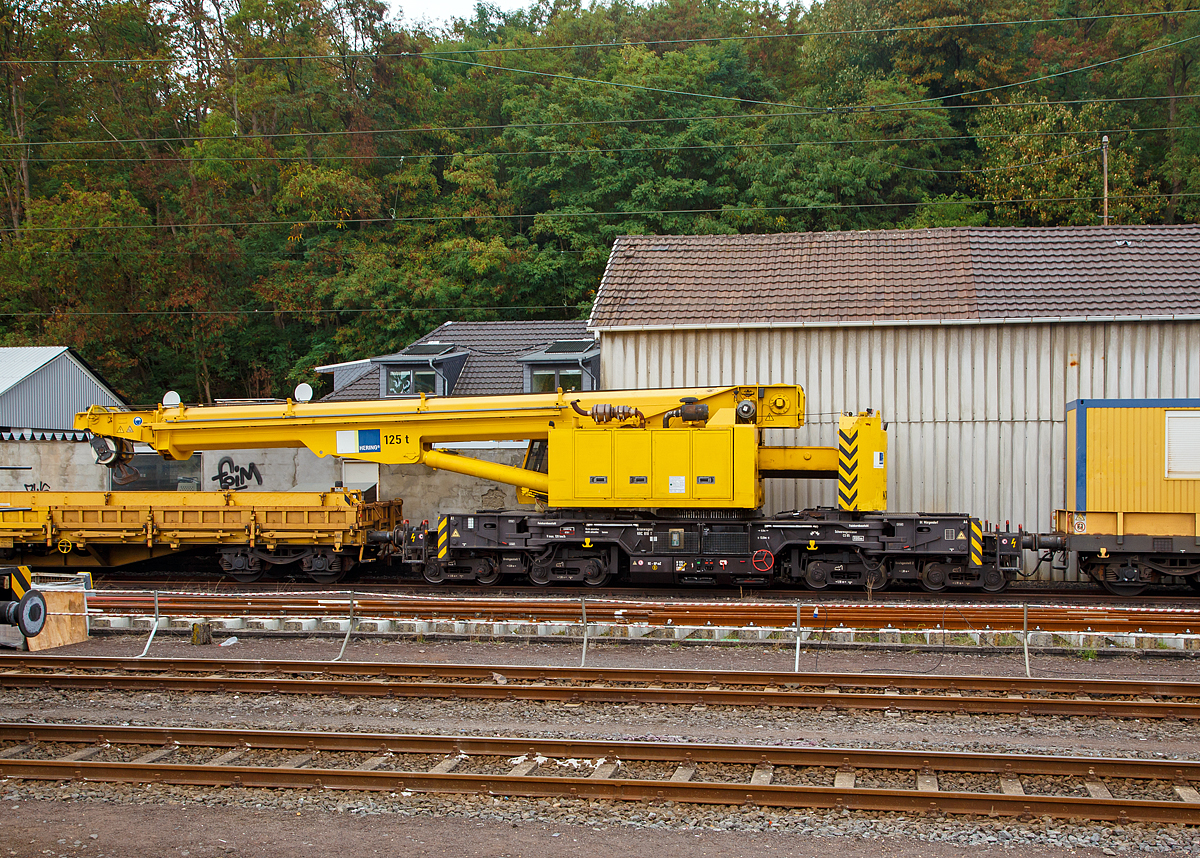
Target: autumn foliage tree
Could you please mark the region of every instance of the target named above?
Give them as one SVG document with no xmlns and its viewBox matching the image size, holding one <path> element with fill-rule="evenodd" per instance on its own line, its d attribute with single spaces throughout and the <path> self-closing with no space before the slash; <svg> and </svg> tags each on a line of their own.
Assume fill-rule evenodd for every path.
<svg viewBox="0 0 1200 858">
<path fill-rule="evenodd" d="M 631 233 L 734 233 L 968 225 L 1063 226 L 1097 224 L 1101 209 L 1100 139 L 1109 135 L 1109 217 L 1117 223 L 1176 222 L 1200 218 L 1200 136 L 1195 95 L 1200 23 L 1195 1 L 1046 6 L 1026 0 L 827 0 L 810 4 L 772 0 L 538 1 L 512 13 L 484 5 L 443 29 L 404 25 L 377 0 L 31 0 L 0 9 L 0 343 L 72 345 L 133 401 L 150 402 L 172 387 L 189 400 L 287 395 L 297 381 L 328 382 L 313 367 L 394 351 L 444 321 L 586 317 L 615 237 Z"/>
</svg>

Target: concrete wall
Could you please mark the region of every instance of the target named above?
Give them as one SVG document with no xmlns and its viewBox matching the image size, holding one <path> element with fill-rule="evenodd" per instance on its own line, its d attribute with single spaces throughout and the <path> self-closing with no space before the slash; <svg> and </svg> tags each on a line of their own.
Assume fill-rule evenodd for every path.
<svg viewBox="0 0 1200 858">
<path fill-rule="evenodd" d="M 404 517 L 413 522 L 425 520 L 435 521 L 440 512 L 472 512 L 484 509 L 533 509 L 518 505 L 514 487 L 508 486 L 447 471 L 434 470 L 422 465 L 382 466 L 380 477 L 380 499 L 403 499 Z M 460 449 L 463 455 L 519 467 L 523 461 L 525 449 L 523 445 L 520 449 L 500 447 Z"/>
<path fill-rule="evenodd" d="M 287 491 L 299 486 L 317 491 L 331 488 L 336 481 L 342 480 L 342 459 L 332 456 L 319 458 L 306 448 L 280 448 L 276 449 L 249 449 L 201 452 L 201 486 L 203 490 Z M 226 485 L 222 486 L 222 477 Z"/>
<path fill-rule="evenodd" d="M 0 466 L 28 466 L 30 470 L 0 470 L 0 491 L 40 490 L 45 491 L 105 491 L 109 489 L 109 470 L 96 464 L 89 444 L 82 441 L 0 441 Z"/>
<path fill-rule="evenodd" d="M 202 453 L 202 489 L 221 490 L 217 475 L 224 475 L 231 489 L 247 491 L 287 491 L 300 486 L 307 490 L 320 491 L 343 479 L 342 458 L 331 456 L 319 458 L 305 448 L 293 449 L 251 449 Z M 451 472 L 434 470 L 423 465 L 382 465 L 380 469 L 378 500 L 403 500 L 405 517 L 412 521 L 435 520 L 439 512 L 487 509 L 518 508 L 515 488 Z M 525 447 L 486 444 L 459 448 L 463 455 L 515 466 L 523 461 Z"/>
</svg>

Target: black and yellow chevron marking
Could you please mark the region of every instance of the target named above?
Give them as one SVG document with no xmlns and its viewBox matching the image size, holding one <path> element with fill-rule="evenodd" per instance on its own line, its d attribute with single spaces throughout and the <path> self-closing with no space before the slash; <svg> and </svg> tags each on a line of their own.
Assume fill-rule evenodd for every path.
<svg viewBox="0 0 1200 858">
<path fill-rule="evenodd" d="M 982 566 L 982 530 L 979 522 L 972 520 L 970 524 L 970 565 L 975 566 Z"/>
<path fill-rule="evenodd" d="M 448 555 L 448 542 L 449 536 L 448 531 L 449 519 L 444 517 L 440 519 L 438 529 L 438 559 L 446 559 Z"/>
<path fill-rule="evenodd" d="M 838 505 L 840 509 L 851 510 L 856 508 L 858 496 L 858 458 L 859 442 L 857 429 L 852 435 L 839 430 L 838 491 Z"/>
<path fill-rule="evenodd" d="M 27 566 L 11 567 L 15 570 L 10 576 L 10 586 L 15 600 L 19 600 L 32 588 L 31 577 L 31 569 Z"/>
</svg>

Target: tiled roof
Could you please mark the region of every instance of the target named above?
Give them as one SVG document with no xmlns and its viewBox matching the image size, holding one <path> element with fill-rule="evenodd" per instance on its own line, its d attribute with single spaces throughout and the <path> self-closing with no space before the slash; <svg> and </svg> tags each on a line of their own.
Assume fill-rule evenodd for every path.
<svg viewBox="0 0 1200 858">
<path fill-rule="evenodd" d="M 1200 225 L 1040 228 L 941 228 L 935 229 L 720 236 L 623 236 L 614 244 L 588 326 L 593 328 L 861 323 L 1061 317 L 1200 314 Z"/>
<path fill-rule="evenodd" d="M 523 390 L 523 368 L 518 359 L 555 341 L 589 339 L 585 321 L 518 321 L 514 322 L 447 322 L 410 345 L 438 342 L 454 345 L 457 350 L 471 352 L 453 390 L 453 395 L 473 395 L 519 393 Z M 324 401 L 379 399 L 379 366 L 374 364 L 364 374 L 324 397 Z"/>
<path fill-rule="evenodd" d="M 364 362 L 358 375 L 353 375 L 336 390 L 322 397 L 322 401 L 355 401 L 367 399 L 378 399 L 380 395 L 380 366 Z"/>
<path fill-rule="evenodd" d="M 589 338 L 584 321 L 519 321 L 515 322 L 449 322 L 414 343 L 444 342 L 471 352 L 453 391 L 453 395 L 473 395 L 519 393 L 523 391 L 523 368 L 517 359 L 554 341 Z"/>
</svg>

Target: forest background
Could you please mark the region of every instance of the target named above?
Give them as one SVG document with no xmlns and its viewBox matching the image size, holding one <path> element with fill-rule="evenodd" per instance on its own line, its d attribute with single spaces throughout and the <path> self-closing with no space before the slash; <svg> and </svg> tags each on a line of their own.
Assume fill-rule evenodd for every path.
<svg viewBox="0 0 1200 858">
<path fill-rule="evenodd" d="M 151 403 L 170 387 L 189 401 L 286 395 L 300 380 L 329 386 L 314 366 L 393 352 L 444 321 L 585 318 L 615 237 L 624 234 L 758 233 L 967 225 L 1065 226 L 1098 224 L 1101 211 L 1101 137 L 1109 135 L 1110 217 L 1115 224 L 1195 222 L 1200 214 L 1200 142 L 1195 79 L 1200 46 L 1198 1 L 832 0 L 809 7 L 742 0 L 669 0 L 644 6 L 620 0 L 543 0 L 512 14 L 488 6 L 442 30 L 400 27 L 375 0 L 29 0 L 0 3 L 0 191 L 0 345 L 70 344 L 133 403 Z"/>
</svg>

